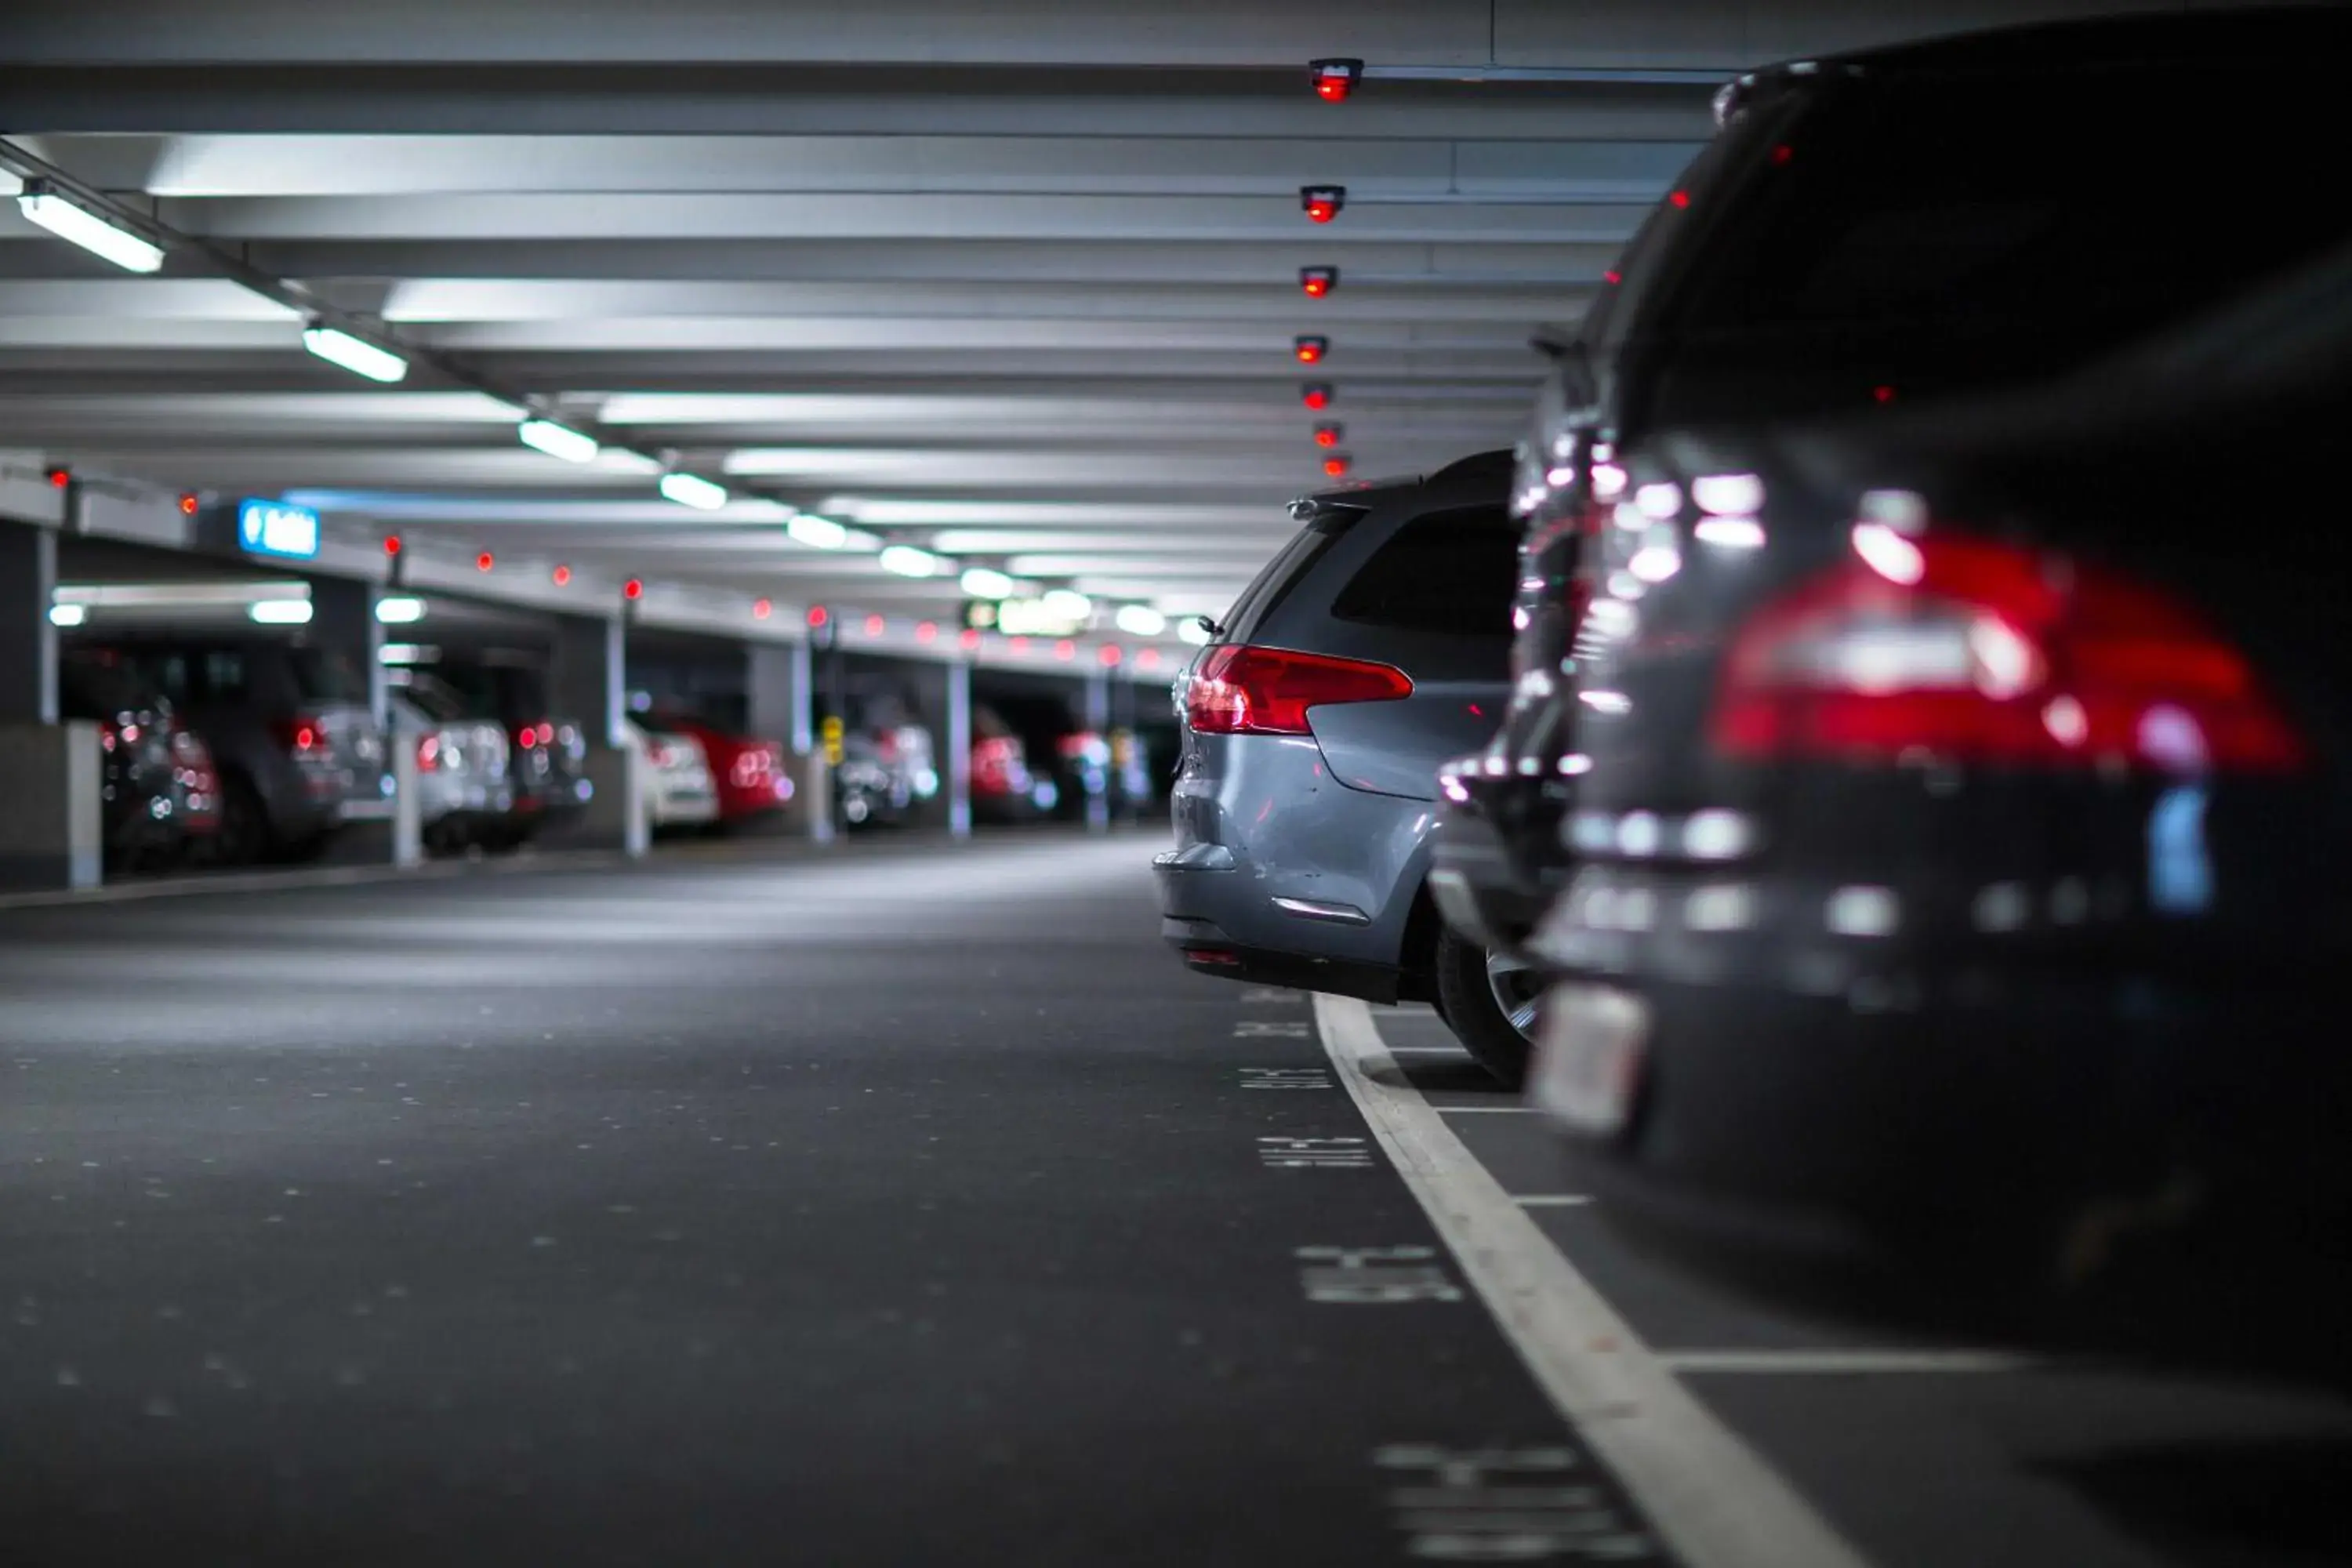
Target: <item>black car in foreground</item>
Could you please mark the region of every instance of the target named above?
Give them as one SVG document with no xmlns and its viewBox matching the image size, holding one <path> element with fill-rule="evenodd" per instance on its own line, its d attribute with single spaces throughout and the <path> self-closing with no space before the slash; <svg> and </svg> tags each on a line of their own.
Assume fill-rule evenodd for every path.
<svg viewBox="0 0 2352 1568">
<path fill-rule="evenodd" d="M 1849 412 L 1890 420 L 1938 402 L 2063 374 L 2324 254 L 2352 233 L 2352 205 L 2321 193 L 2314 172 L 2341 166 L 2343 63 L 2352 57 L 2352 12 L 2331 8 L 2135 16 L 2013 28 L 1773 67 L 1735 80 L 1717 98 L 1718 133 L 1658 205 L 1611 272 L 1580 329 L 1561 341 L 1521 459 L 1512 503 L 1526 522 L 1510 705 L 1492 745 L 1450 768 L 1432 885 L 1452 926 L 1493 947 L 1513 947 L 1571 868 L 1558 834 L 1577 783 L 1555 771 L 1579 721 L 1571 644 L 1586 604 L 1666 560 L 1620 457 L 1662 429 L 1738 430 Z"/>
<path fill-rule="evenodd" d="M 1615 1222 L 1716 1274 L 1909 1323 L 1946 1324 L 2211 1360 L 2297 1358 L 2300 1370 L 2349 1365 L 2340 1321 L 2352 1284 L 2352 1079 L 2341 987 L 2352 952 L 2352 541 L 2341 516 L 2345 411 L 2352 406 L 2352 251 L 2301 282 L 2112 368 L 2010 403 L 1759 438 L 1661 437 L 1623 456 L 1654 559 L 1637 583 L 1594 601 L 1578 658 L 1571 880 L 1530 943 L 1555 974 L 1531 1093 L 1567 1134 L 1580 1181 Z"/>
</svg>

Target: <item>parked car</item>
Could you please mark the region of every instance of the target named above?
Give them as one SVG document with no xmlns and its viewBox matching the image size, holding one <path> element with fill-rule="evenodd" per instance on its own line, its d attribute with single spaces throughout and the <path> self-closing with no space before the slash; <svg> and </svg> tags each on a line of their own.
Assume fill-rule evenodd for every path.
<svg viewBox="0 0 2352 1568">
<path fill-rule="evenodd" d="M 930 731 L 916 721 L 914 708 L 896 683 L 886 680 L 858 683 L 846 693 L 843 759 L 833 773 L 838 818 L 851 827 L 897 825 L 919 804 L 934 798 L 940 786 Z"/>
<path fill-rule="evenodd" d="M 415 747 L 420 828 L 426 848 L 447 854 L 476 846 L 493 847 L 505 842 L 517 808 L 510 770 L 510 750 L 504 726 L 493 720 L 473 716 L 442 687 L 416 681 L 390 696 L 397 742 Z"/>
<path fill-rule="evenodd" d="M 186 788 L 180 776 L 188 760 L 170 702 L 139 682 L 121 662 L 100 650 L 73 651 L 60 661 L 58 679 L 60 717 L 95 722 L 100 730 L 102 863 L 108 873 L 151 868 L 177 860 L 184 849 Z"/>
<path fill-rule="evenodd" d="M 456 696 L 467 713 L 494 719 L 504 726 L 509 739 L 509 773 L 515 793 L 514 810 L 504 824 L 491 830 L 487 840 L 493 847 L 514 847 L 585 810 L 593 796 L 593 784 L 585 775 L 588 733 L 583 721 L 553 712 L 546 671 L 532 657 L 508 650 L 490 650 L 481 657 L 436 663 L 426 674 Z"/>
<path fill-rule="evenodd" d="M 1661 436 L 1624 458 L 1651 534 L 1680 557 L 1633 599 L 1598 601 L 1580 656 L 1579 793 L 1568 826 L 1578 869 L 1532 942 L 1558 974 L 1532 1091 L 1570 1142 L 1579 1183 L 1616 1223 L 1715 1274 L 1881 1317 L 2205 1358 L 2346 1357 L 2339 1318 L 2352 1288 L 2352 1060 L 2341 1045 L 2352 674 L 2343 621 L 2352 556 L 2331 513 L 2352 386 L 2352 250 L 2305 282 L 2056 389 L 1936 415 L 1756 437 Z"/>
<path fill-rule="evenodd" d="M 234 633 L 177 634 L 144 630 L 75 641 L 73 647 L 103 650 L 142 687 L 159 692 L 208 748 L 220 777 L 219 856 L 226 863 L 315 858 L 341 828 L 352 821 L 389 817 L 392 788 L 383 735 L 374 721 L 364 680 L 340 655 L 299 641 Z"/>
<path fill-rule="evenodd" d="M 2339 142 L 2340 64 L 2352 46 L 2352 16 L 2340 9 L 2115 18 L 2016 28 L 1769 68 L 1740 78 L 1717 97 L 1717 133 L 1639 230 L 1575 333 L 1562 334 L 1514 483 L 1513 504 L 1527 521 L 1510 703 L 1492 743 L 1449 767 L 1434 886 L 1451 927 L 1504 951 L 1516 946 L 1572 867 L 1559 833 L 1577 787 L 1575 731 L 1590 709 L 1578 693 L 1576 637 L 1595 595 L 1639 584 L 1667 560 L 1621 458 L 1662 428 L 1733 428 L 1849 411 L 1887 419 L 1943 398 L 2060 374 L 2327 248 L 2347 228 L 2346 205 L 2312 199 L 2307 172 L 2276 149 Z M 2200 188 L 2196 221 L 2183 222 L 2181 169 L 2228 166 L 2229 180 Z M 2150 111 L 2157 104 L 2197 105 L 2195 113 Z"/>
<path fill-rule="evenodd" d="M 1036 777 L 1029 768 L 1026 743 L 993 706 L 976 705 L 972 711 L 972 739 L 969 798 L 975 821 L 1004 825 L 1034 822 L 1054 810 L 1058 799 L 1058 786 L 1052 780 Z"/>
<path fill-rule="evenodd" d="M 634 719 L 624 721 L 629 743 L 640 751 L 647 765 L 646 797 L 648 819 L 655 831 L 683 826 L 698 826 L 715 822 L 719 816 L 719 802 L 715 784 L 701 743 L 690 735 L 648 726 Z"/>
<path fill-rule="evenodd" d="M 223 816 L 222 794 L 218 768 L 202 737 L 180 724 L 175 716 L 172 727 L 178 819 L 183 836 L 182 858 L 194 865 L 210 865 L 219 859 L 219 840 Z"/>
<path fill-rule="evenodd" d="M 702 748 L 717 790 L 718 824 L 727 826 L 752 822 L 780 812 L 793 798 L 794 787 L 782 741 L 742 736 L 678 709 L 656 707 L 648 716 L 649 722 L 662 731 L 693 738 Z"/>
<path fill-rule="evenodd" d="M 1478 1060 L 1510 1077 L 1525 1061 L 1523 970 L 1442 930 L 1424 887 L 1439 763 L 1488 733 L 1506 694 L 1517 533 L 1504 506 L 1509 453 L 1472 457 L 1430 476 L 1324 492 L 1293 506 L 1302 528 L 1258 575 L 1199 653 L 1183 683 L 1182 754 L 1172 805 L 1178 847 L 1157 857 L 1165 937 L 1196 973 L 1372 998 L 1432 1000 Z"/>
</svg>

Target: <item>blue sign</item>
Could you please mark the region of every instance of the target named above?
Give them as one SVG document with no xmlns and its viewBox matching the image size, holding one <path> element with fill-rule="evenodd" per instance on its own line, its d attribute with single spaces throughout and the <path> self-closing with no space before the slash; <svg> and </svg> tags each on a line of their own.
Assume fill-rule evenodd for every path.
<svg viewBox="0 0 2352 1568">
<path fill-rule="evenodd" d="M 251 498 L 241 502 L 238 510 L 238 540 L 242 548 L 250 552 L 284 558 L 314 559 L 320 549 L 320 521 L 318 513 L 310 508 Z"/>
</svg>

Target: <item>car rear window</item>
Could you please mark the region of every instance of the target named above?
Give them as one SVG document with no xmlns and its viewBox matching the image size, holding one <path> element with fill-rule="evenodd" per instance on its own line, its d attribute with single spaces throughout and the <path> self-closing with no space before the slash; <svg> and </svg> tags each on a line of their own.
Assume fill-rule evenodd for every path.
<svg viewBox="0 0 2352 1568">
<path fill-rule="evenodd" d="M 1226 615 L 1220 627 L 1220 641 L 1246 642 L 1322 555 L 1364 512 L 1360 507 L 1325 506 L 1298 531 L 1257 574 Z"/>
<path fill-rule="evenodd" d="M 1517 531 L 1501 506 L 1473 506 L 1424 513 L 1397 531 L 1356 573 L 1339 593 L 1330 612 L 1336 619 L 1394 630 L 1507 640 L 1511 635 L 1510 607 L 1517 578 Z"/>
<path fill-rule="evenodd" d="M 1904 79 L 1884 89 L 1832 93 L 1793 126 L 1773 168 L 1742 190 L 1741 205 L 1677 312 L 1675 335 L 1690 342 L 1832 332 L 1847 342 L 1947 341 L 2055 340 L 2089 353 L 2185 314 L 2328 248 L 2352 229 L 2352 210 L 2315 188 L 2306 153 L 2341 142 L 2328 61 L 2304 68 L 2159 65 L 2002 76 L 1998 81 Z"/>
</svg>

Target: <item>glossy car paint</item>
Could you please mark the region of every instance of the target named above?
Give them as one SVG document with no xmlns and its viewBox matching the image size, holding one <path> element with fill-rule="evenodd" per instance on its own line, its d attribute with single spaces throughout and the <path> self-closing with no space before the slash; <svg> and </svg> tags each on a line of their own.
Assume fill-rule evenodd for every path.
<svg viewBox="0 0 2352 1568">
<path fill-rule="evenodd" d="M 1613 458 L 1664 428 L 1736 428 L 1846 412 L 1894 414 L 1948 396 L 2064 374 L 2162 321 L 2111 310 L 2092 331 L 2063 321 L 1968 333 L 1798 334 L 1780 343 L 1706 338 L 1685 331 L 1685 316 L 1724 272 L 1768 251 L 1781 186 L 1809 171 L 1839 164 L 1874 114 L 1968 144 L 1975 106 L 2011 102 L 2013 83 L 2118 80 L 2144 72 L 2145 92 L 2102 89 L 2129 108 L 2095 129 L 2125 141 L 2140 133 L 2141 104 L 2189 94 L 2203 106 L 2196 121 L 2166 121 L 2164 134 L 2192 139 L 2202 155 L 2265 160 L 2275 146 L 2322 140 L 2334 73 L 2352 41 L 2344 13 L 2270 13 L 2107 19 L 2006 29 L 1751 72 L 1718 100 L 1728 120 L 1628 245 L 1579 330 L 1558 345 L 1514 479 L 1513 505 L 1527 523 L 1511 701 L 1491 745 L 1454 767 L 1439 842 L 1449 920 L 1480 940 L 1509 945 L 1563 884 L 1571 865 L 1559 837 L 1576 784 L 1559 771 L 1584 712 L 1574 694 L 1575 605 L 1625 560 L 1597 558 L 1633 539 L 1613 514 L 1634 499 Z M 2261 198 L 2236 233 L 2323 233 L 2336 221 L 2290 179 Z M 2137 168 L 2157 196 L 2141 210 L 2153 246 L 2168 245 L 2178 217 L 2170 157 L 2151 140 Z M 2174 320 L 2220 300 L 2246 281 L 2231 264 L 2189 273 L 2208 292 L 2168 301 Z M 1875 268 L 1873 288 L 1942 264 L 1948 247 L 1891 250 Z M 2047 256 L 2051 299 L 2065 299 L 2066 256 Z"/>
<path fill-rule="evenodd" d="M 1669 438 L 1628 458 L 1634 483 L 1675 486 L 1683 564 L 1582 647 L 1580 750 L 1590 759 L 1566 832 L 1579 869 L 1532 943 L 1561 977 L 1557 1016 L 1630 1019 L 1639 1058 L 1622 1127 L 1597 1126 L 1576 1065 L 1598 1049 L 1568 1033 L 1544 1046 L 1534 1092 L 1561 1118 L 1578 1173 L 1619 1223 L 1701 1268 L 1775 1293 L 1832 1292 L 1851 1310 L 1859 1283 L 1887 1316 L 2155 1347 L 2175 1355 L 2252 1351 L 2243 1323 L 2307 1354 L 2352 1278 L 2352 1178 L 2341 1155 L 2352 1094 L 2334 982 L 2352 946 L 2345 770 L 2352 761 L 2352 658 L 2341 628 L 2352 547 L 2307 505 L 2333 477 L 2352 323 L 2352 267 L 2211 335 L 2227 352 L 2169 351 L 2038 395 L 1866 430 L 1834 429 L 1762 441 Z M 1920 520 L 1918 539 L 1973 535 L 2042 552 L 2053 582 L 2091 571 L 2120 573 L 2190 607 L 2245 656 L 2308 750 L 2293 772 L 2241 772 L 2122 754 L 2057 768 L 1919 754 L 1758 762 L 1727 756 L 1707 729 L 1732 637 L 1760 606 L 1853 556 L 1859 521 L 1887 511 Z M 1728 473 L 1760 481 L 1758 542 L 1728 550 L 1698 540 L 1694 481 Z M 2216 401 L 2209 391 L 2268 358 L 2273 390 Z M 2145 387 L 2209 390 L 2168 407 Z"/>
<path fill-rule="evenodd" d="M 1181 952 L 1237 952 L 1243 963 L 1194 963 L 1202 973 L 1317 987 L 1382 1000 L 1428 995 L 1427 947 L 1436 929 L 1423 895 L 1435 813 L 1436 764 L 1490 726 L 1504 691 L 1502 628 L 1485 640 L 1355 624 L 1330 613 L 1337 595 L 1402 528 L 1428 514 L 1499 503 L 1505 469 L 1498 455 L 1430 478 L 1327 493 L 1327 501 L 1360 510 L 1300 570 L 1285 568 L 1271 604 L 1244 602 L 1229 639 L 1391 665 L 1412 679 L 1412 693 L 1401 700 L 1320 705 L 1307 710 L 1308 735 L 1198 733 L 1186 723 L 1171 806 L 1178 847 L 1158 858 L 1165 937 Z"/>
</svg>

